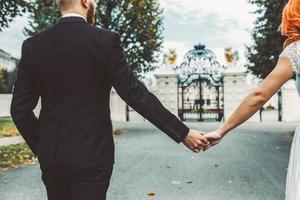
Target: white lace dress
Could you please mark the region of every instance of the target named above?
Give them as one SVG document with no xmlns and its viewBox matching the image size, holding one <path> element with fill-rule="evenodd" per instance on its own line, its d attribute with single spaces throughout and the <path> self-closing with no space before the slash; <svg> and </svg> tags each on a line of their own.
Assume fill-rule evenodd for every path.
<svg viewBox="0 0 300 200">
<path fill-rule="evenodd" d="M 286 188 L 286 200 L 300 200 L 300 124 L 296 129 L 291 149 L 290 158 L 287 177 Z M 289 59 L 292 64 L 293 71 L 295 72 L 296 76 L 296 84 L 298 91 L 299 95 L 300 93 L 300 41 L 296 41 L 287 46 L 281 54 L 280 57 L 285 57 Z"/>
</svg>

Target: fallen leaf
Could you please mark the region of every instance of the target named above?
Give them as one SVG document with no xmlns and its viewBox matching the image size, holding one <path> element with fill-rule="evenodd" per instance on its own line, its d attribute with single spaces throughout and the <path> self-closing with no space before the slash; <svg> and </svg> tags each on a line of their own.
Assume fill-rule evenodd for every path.
<svg viewBox="0 0 300 200">
<path fill-rule="evenodd" d="M 146 194 L 149 196 L 155 196 L 155 192 L 151 191 Z"/>
<path fill-rule="evenodd" d="M 123 135 L 127 133 L 127 130 L 122 129 L 118 129 L 114 131 L 113 130 L 113 135 L 116 136 L 118 136 Z"/>
</svg>

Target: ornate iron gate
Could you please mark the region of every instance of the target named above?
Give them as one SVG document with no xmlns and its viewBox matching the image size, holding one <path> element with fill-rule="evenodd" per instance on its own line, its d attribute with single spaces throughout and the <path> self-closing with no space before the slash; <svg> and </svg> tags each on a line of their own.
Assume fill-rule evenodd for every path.
<svg viewBox="0 0 300 200">
<path fill-rule="evenodd" d="M 176 68 L 178 75 L 178 109 L 179 117 L 184 121 L 221 121 L 223 117 L 224 107 L 223 72 L 225 68 L 218 63 L 215 54 L 204 46 L 200 44 L 195 46 L 193 50 L 189 51 L 185 56 L 184 61 L 181 65 Z"/>
</svg>

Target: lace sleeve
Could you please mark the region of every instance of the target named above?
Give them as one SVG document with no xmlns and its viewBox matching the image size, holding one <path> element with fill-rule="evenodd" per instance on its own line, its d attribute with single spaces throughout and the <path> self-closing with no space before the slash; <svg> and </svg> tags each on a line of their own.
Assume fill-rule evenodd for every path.
<svg viewBox="0 0 300 200">
<path fill-rule="evenodd" d="M 292 69 L 296 74 L 300 74 L 300 54 L 299 41 L 295 42 L 294 42 L 287 46 L 280 55 L 279 57 L 284 57 L 289 59 L 292 65 Z"/>
</svg>

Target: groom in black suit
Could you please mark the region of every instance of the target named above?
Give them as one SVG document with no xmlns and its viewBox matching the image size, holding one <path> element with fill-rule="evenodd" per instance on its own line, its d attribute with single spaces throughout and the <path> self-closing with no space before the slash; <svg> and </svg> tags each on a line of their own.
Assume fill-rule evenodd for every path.
<svg viewBox="0 0 300 200">
<path fill-rule="evenodd" d="M 22 48 L 22 55 L 18 70 L 18 75 L 14 87 L 11 108 L 11 115 L 18 129 L 32 151 L 38 158 L 42 172 L 42 179 L 46 187 L 49 200 L 105 200 L 114 162 L 114 144 L 113 140 L 109 104 L 110 91 L 113 86 L 118 93 L 130 106 L 178 143 L 182 142 L 190 149 L 195 152 L 201 151 L 208 143 L 205 137 L 199 132 L 191 130 L 187 127 L 165 108 L 159 101 L 134 75 L 127 63 L 121 47 L 119 34 L 93 26 L 95 7 L 95 0 L 58 0 L 57 2 L 63 17 L 54 27 L 24 41 Z M 33 111 L 37 104 L 39 97 L 41 97 L 41 110 L 38 120 Z"/>
</svg>

